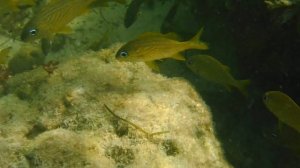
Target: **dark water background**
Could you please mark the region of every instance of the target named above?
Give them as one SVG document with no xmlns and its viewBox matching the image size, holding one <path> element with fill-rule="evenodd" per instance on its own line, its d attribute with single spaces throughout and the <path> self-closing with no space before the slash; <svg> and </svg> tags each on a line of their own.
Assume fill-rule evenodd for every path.
<svg viewBox="0 0 300 168">
<path fill-rule="evenodd" d="M 299 104 L 300 100 L 299 94 L 300 88 L 300 54 L 300 42 L 299 35 L 300 31 L 299 8 L 299 4 L 294 4 L 290 6 L 282 6 L 275 8 L 271 8 L 262 1 L 258 0 L 249 1 L 243 0 L 225 0 L 221 1 L 213 0 L 197 0 L 187 2 L 190 8 L 180 11 L 179 9 L 177 15 L 167 29 L 171 31 L 186 33 L 194 32 L 200 27 L 204 27 L 205 29 L 202 39 L 208 42 L 210 49 L 203 53 L 211 55 L 230 67 L 234 75 L 239 79 L 251 79 L 251 84 L 248 91 L 250 95 L 248 99 L 244 99 L 239 93 L 233 91 L 229 93 L 221 87 L 212 84 L 194 75 L 187 69 L 179 69 L 175 66 L 185 65 L 174 61 L 161 63 L 165 66 L 165 73 L 171 76 L 185 76 L 196 88 L 212 110 L 216 130 L 225 152 L 227 159 L 236 167 L 262 167 L 266 168 L 285 167 L 300 167 L 299 154 L 300 137 L 299 133 L 285 126 L 280 130 L 278 126 L 278 121 L 265 107 L 262 101 L 262 96 L 266 91 L 275 90 L 281 91 L 287 94 Z"/>
</svg>

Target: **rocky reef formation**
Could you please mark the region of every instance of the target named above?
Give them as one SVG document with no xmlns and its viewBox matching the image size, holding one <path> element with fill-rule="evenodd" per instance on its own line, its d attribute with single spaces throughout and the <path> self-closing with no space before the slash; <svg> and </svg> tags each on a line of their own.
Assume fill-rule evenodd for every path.
<svg viewBox="0 0 300 168">
<path fill-rule="evenodd" d="M 182 78 L 169 78 L 154 73 L 143 63 L 127 63 L 119 62 L 114 59 L 114 54 L 121 45 L 114 45 L 113 47 L 95 52 L 84 53 L 79 57 L 61 62 L 54 71 L 50 74 L 41 67 L 25 72 L 17 74 L 8 79 L 0 99 L 0 121 L 1 125 L 0 132 L 0 166 L 5 167 L 119 167 L 231 167 L 226 161 L 219 143 L 215 136 L 210 111 L 202 99 L 188 82 Z M 120 117 L 128 121 L 121 120 Z"/>
</svg>

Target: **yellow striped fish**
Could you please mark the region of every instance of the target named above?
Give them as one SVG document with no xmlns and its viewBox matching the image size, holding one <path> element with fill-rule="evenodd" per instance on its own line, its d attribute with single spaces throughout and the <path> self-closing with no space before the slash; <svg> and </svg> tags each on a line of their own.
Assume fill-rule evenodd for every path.
<svg viewBox="0 0 300 168">
<path fill-rule="evenodd" d="M 193 38 L 187 41 L 179 41 L 178 36 L 171 33 L 167 34 L 163 34 L 152 32 L 148 32 L 144 33 L 136 38 L 123 45 L 118 51 L 115 56 L 118 60 L 123 61 L 140 62 L 138 61 L 148 62 L 162 59 L 167 58 L 171 58 L 179 60 L 185 60 L 185 58 L 179 53 L 185 50 L 192 49 L 199 49 L 204 50 L 209 48 L 206 43 L 199 41 L 203 29 L 201 29 Z"/>
<path fill-rule="evenodd" d="M 75 18 L 79 16 L 88 11 L 89 6 L 94 0 L 53 0 L 47 4 L 38 11 L 31 20 L 27 23 L 23 29 L 21 36 L 21 41 L 32 41 L 43 38 L 48 39 L 52 39 L 56 33 L 64 33 L 72 31 L 67 25 L 69 23 Z"/>
</svg>

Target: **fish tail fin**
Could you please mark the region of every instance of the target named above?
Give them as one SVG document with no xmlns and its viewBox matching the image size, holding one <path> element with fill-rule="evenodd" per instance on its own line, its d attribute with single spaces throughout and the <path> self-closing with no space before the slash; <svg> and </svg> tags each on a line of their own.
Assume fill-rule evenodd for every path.
<svg viewBox="0 0 300 168">
<path fill-rule="evenodd" d="M 197 49 L 201 49 L 203 50 L 208 49 L 208 45 L 204 42 L 200 41 L 201 36 L 204 28 L 201 28 L 194 37 L 193 37 L 188 41 L 191 46 L 192 44 L 193 48 Z"/>
<path fill-rule="evenodd" d="M 248 94 L 248 89 L 247 89 L 250 83 L 250 80 L 239 80 L 238 82 L 237 80 L 237 85 L 236 86 L 239 91 L 246 97 L 248 97 L 249 93 Z"/>
</svg>

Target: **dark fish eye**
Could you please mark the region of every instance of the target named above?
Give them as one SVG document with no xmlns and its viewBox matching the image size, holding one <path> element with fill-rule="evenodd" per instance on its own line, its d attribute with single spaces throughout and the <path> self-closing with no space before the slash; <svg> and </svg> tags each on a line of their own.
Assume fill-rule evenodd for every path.
<svg viewBox="0 0 300 168">
<path fill-rule="evenodd" d="M 123 57 L 127 57 L 128 56 L 128 52 L 124 51 L 121 51 L 119 55 L 119 56 Z"/>
<path fill-rule="evenodd" d="M 30 29 L 29 31 L 30 35 L 35 36 L 37 32 L 37 30 L 35 29 Z"/>
<path fill-rule="evenodd" d="M 267 95 L 264 95 L 263 97 L 263 101 L 267 101 Z"/>
</svg>

